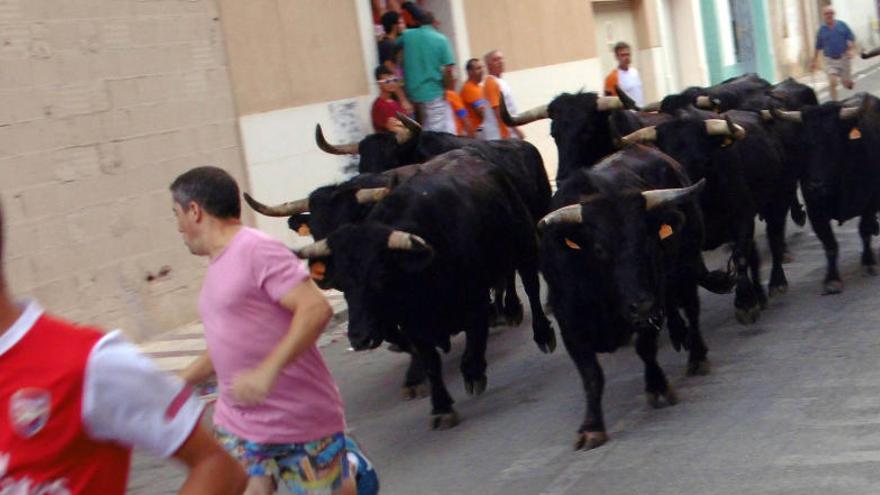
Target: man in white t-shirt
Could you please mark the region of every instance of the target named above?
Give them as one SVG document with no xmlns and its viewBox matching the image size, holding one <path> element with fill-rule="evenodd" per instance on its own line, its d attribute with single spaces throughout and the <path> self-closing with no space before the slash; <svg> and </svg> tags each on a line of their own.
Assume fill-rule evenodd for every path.
<svg viewBox="0 0 880 495">
<path fill-rule="evenodd" d="M 616 88 L 620 88 L 627 95 L 639 106 L 643 106 L 644 102 L 643 87 L 638 70 L 631 66 L 631 49 L 630 45 L 622 41 L 615 44 L 614 49 L 615 56 L 618 63 L 618 67 L 612 70 L 605 79 L 604 88 L 606 96 L 619 96 Z"/>
</svg>

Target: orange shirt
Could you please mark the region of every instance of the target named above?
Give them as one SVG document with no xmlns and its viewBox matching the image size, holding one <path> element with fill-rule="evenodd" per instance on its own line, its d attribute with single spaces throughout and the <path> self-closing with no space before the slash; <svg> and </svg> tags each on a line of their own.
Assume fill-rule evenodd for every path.
<svg viewBox="0 0 880 495">
<path fill-rule="evenodd" d="M 459 94 L 452 90 L 445 90 L 445 97 L 452 109 L 456 126 L 456 134 L 460 136 L 465 135 L 463 122 L 462 121 L 468 114 L 467 110 Z"/>
<path fill-rule="evenodd" d="M 618 84 L 618 72 L 615 67 L 608 75 L 605 80 L 604 85 L 605 96 L 618 96 L 616 89 L 616 87 Z"/>
<path fill-rule="evenodd" d="M 501 94 L 501 88 L 497 81 L 494 77 L 487 77 L 483 85 L 483 93 L 488 103 L 489 107 L 486 111 L 493 111 L 500 106 Z M 502 139 L 508 138 L 510 134 L 509 130 L 503 122 L 499 120 L 498 124 L 500 133 Z"/>
<path fill-rule="evenodd" d="M 492 110 L 487 107 L 487 103 L 483 95 L 483 91 L 481 85 L 468 80 L 462 86 L 460 93 L 461 99 L 467 109 L 470 120 L 474 129 L 479 128 L 482 123 L 482 119 L 476 108 L 483 107 L 487 112 Z"/>
</svg>

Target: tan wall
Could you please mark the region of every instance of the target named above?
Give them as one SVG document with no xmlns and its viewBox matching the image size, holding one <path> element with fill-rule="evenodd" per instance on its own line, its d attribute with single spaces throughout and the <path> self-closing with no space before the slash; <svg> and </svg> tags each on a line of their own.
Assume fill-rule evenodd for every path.
<svg viewBox="0 0 880 495">
<path fill-rule="evenodd" d="M 235 97 L 239 114 L 245 115 L 364 95 L 369 89 L 364 70 L 364 61 L 355 2 L 364 0 L 220 0 L 222 20 L 229 57 Z"/>
<path fill-rule="evenodd" d="M 177 232 L 167 188 L 175 176 L 195 165 L 215 163 L 242 180 L 244 171 L 215 0 L 96 0 L 89 2 L 49 2 L 27 1 L 5 3 L 0 10 L 2 27 L 0 59 L 0 189 L 6 221 L 5 270 L 15 296 L 38 298 L 47 308 L 79 321 L 96 323 L 106 328 L 121 327 L 135 339 L 193 320 L 204 264 L 187 252 Z M 171 268 L 167 276 L 152 282 L 146 280 L 165 266 Z"/>
<path fill-rule="evenodd" d="M 481 56 L 489 50 L 496 48 L 504 50 L 507 70 L 512 71 L 597 57 L 592 10 L 588 1 L 580 0 L 543 0 L 539 3 L 519 0 L 463 0 L 472 56 Z"/>
</svg>

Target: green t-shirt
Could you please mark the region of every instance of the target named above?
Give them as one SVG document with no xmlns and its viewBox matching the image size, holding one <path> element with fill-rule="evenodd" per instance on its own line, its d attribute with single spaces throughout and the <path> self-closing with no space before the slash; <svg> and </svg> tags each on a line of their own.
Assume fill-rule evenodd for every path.
<svg viewBox="0 0 880 495">
<path fill-rule="evenodd" d="M 397 39 L 396 44 L 403 47 L 403 63 L 406 92 L 411 100 L 417 102 L 427 102 L 444 96 L 443 77 L 443 67 L 455 63 L 454 58 L 450 44 L 446 36 L 438 32 L 433 26 L 428 25 L 406 30 Z"/>
</svg>

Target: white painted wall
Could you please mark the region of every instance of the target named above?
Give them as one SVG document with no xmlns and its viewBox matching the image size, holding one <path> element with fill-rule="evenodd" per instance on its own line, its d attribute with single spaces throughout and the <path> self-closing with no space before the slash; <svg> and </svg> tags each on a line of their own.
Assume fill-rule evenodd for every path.
<svg viewBox="0 0 880 495">
<path fill-rule="evenodd" d="M 832 2 L 836 13 L 836 18 L 847 23 L 855 34 L 857 42 L 863 47 L 870 48 L 880 45 L 880 39 L 874 29 L 877 23 L 877 11 L 874 0 L 838 0 Z"/>
</svg>

